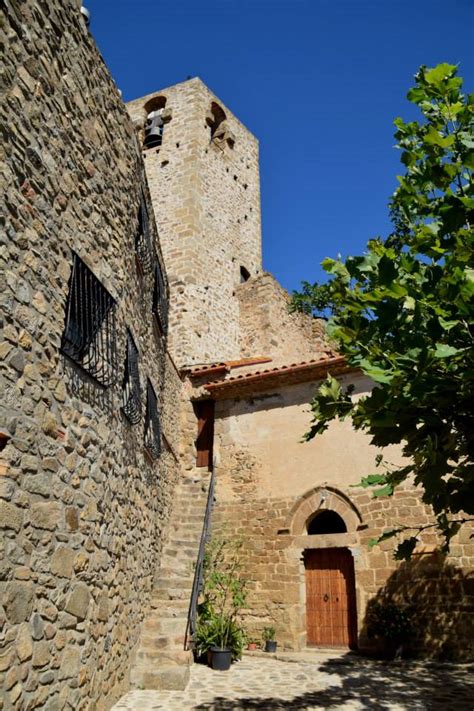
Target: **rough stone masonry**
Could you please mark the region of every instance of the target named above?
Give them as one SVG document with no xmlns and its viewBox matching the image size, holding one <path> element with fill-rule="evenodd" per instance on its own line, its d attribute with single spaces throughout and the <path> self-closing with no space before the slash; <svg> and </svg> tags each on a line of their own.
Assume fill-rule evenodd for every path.
<svg viewBox="0 0 474 711">
<path fill-rule="evenodd" d="M 140 279 L 135 264 L 135 239 L 141 193 L 148 207 L 151 235 L 157 260 L 162 260 L 138 143 L 125 107 L 87 29 L 76 1 L 26 2 L 7 1 L 2 11 L 2 36 L 6 60 L 1 73 L 3 146 L 1 180 L 6 211 L 2 237 L 1 445 L 0 484 L 0 523 L 2 535 L 0 631 L 0 671 L 3 709 L 106 709 L 127 685 L 130 660 L 146 609 L 177 474 L 180 381 L 162 337 L 153 326 L 151 310 L 153 285 L 149 279 Z M 117 372 L 114 384 L 104 389 L 77 372 L 60 351 L 74 250 L 116 301 L 116 332 Z M 157 395 L 161 414 L 162 452 L 158 462 L 151 461 L 143 447 L 144 411 L 138 424 L 131 426 L 121 411 L 127 328 L 132 332 L 138 351 L 142 393 L 149 378 Z"/>
</svg>

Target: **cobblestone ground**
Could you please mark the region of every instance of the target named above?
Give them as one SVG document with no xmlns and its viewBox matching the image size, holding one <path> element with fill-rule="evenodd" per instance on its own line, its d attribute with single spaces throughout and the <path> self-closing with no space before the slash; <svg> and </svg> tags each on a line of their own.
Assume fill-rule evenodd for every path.
<svg viewBox="0 0 474 711">
<path fill-rule="evenodd" d="M 272 658 L 247 655 L 227 672 L 216 672 L 203 665 L 193 665 L 191 672 L 191 679 L 186 691 L 131 691 L 114 706 L 112 711 L 151 711 L 157 709 L 172 711 L 184 711 L 190 709 L 201 711 L 221 711 L 291 709 L 330 709 L 384 711 L 472 711 L 474 707 L 473 666 L 462 666 L 409 662 L 377 662 L 350 655 L 326 655 L 313 653 Z"/>
</svg>

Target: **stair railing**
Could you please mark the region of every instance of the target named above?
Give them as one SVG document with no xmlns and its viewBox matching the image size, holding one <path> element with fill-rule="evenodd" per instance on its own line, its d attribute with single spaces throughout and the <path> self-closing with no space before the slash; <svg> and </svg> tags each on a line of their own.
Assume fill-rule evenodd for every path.
<svg viewBox="0 0 474 711">
<path fill-rule="evenodd" d="M 215 481 L 215 463 L 213 460 L 205 513 L 198 554 L 194 575 L 185 636 L 184 649 L 191 649 L 194 635 L 196 631 L 198 600 L 203 588 L 204 561 L 205 549 L 210 537 L 211 517 L 214 499 Z"/>
</svg>

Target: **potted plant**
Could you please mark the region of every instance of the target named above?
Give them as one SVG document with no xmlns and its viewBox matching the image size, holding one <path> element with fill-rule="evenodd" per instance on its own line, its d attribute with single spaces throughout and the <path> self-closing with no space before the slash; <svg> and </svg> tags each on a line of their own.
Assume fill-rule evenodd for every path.
<svg viewBox="0 0 474 711">
<path fill-rule="evenodd" d="M 366 617 L 367 634 L 368 638 L 375 641 L 377 645 L 379 654 L 385 658 L 392 659 L 403 656 L 404 647 L 413 635 L 413 627 L 409 610 L 406 608 L 390 602 L 381 602 L 372 601 L 368 607 Z"/>
<path fill-rule="evenodd" d="M 216 540 L 207 546 L 204 563 L 203 598 L 198 608 L 198 620 L 196 632 L 194 636 L 194 644 L 197 656 L 209 655 L 212 669 L 223 671 L 229 669 L 231 662 L 241 658 L 246 641 L 246 635 L 239 621 L 239 614 L 246 602 L 246 581 L 241 577 L 238 551 L 241 544 L 224 540 Z"/>
<path fill-rule="evenodd" d="M 248 643 L 247 647 L 248 651 L 257 651 L 260 645 L 258 639 L 253 638 L 248 641 Z"/>
<path fill-rule="evenodd" d="M 264 628 L 263 633 L 263 637 L 265 644 L 265 652 L 275 653 L 277 648 L 277 643 L 275 639 L 275 629 L 272 625 Z"/>
</svg>

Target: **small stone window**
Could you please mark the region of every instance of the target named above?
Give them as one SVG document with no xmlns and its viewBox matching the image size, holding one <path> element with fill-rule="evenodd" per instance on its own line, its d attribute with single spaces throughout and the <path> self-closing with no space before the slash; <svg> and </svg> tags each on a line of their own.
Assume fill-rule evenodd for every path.
<svg viewBox="0 0 474 711">
<path fill-rule="evenodd" d="M 127 333 L 126 354 L 123 387 L 123 402 L 122 409 L 125 415 L 131 424 L 136 424 L 140 421 L 142 408 L 140 379 L 138 362 L 139 358 L 139 351 L 129 330 Z"/>
<path fill-rule="evenodd" d="M 143 192 L 140 197 L 140 203 L 139 208 L 137 229 L 135 237 L 135 252 L 138 272 L 141 276 L 152 273 L 153 261 L 153 251 L 148 212 Z"/>
<path fill-rule="evenodd" d="M 206 122 L 211 131 L 211 142 L 220 147 L 224 148 L 226 144 L 231 148 L 233 148 L 235 143 L 235 136 L 229 129 L 225 112 L 216 102 L 212 102 L 210 109 L 206 117 Z"/>
<path fill-rule="evenodd" d="M 316 513 L 309 521 L 307 525 L 307 531 L 308 535 L 343 533 L 347 532 L 346 524 L 340 515 L 334 511 L 330 510 L 323 510 Z"/>
<path fill-rule="evenodd" d="M 147 397 L 145 423 L 144 436 L 144 445 L 147 452 L 151 458 L 155 460 L 159 457 L 161 450 L 161 431 L 157 399 L 155 391 L 149 379 L 147 382 Z"/>
<path fill-rule="evenodd" d="M 245 283 L 250 277 L 250 273 L 244 266 L 240 266 L 240 283 Z"/>
<path fill-rule="evenodd" d="M 105 388 L 116 381 L 117 367 L 116 332 L 116 302 L 107 290 L 75 252 L 69 286 L 69 291 L 66 305 L 65 324 L 60 347 L 61 352 Z"/>
<path fill-rule="evenodd" d="M 165 109 L 167 99 L 163 96 L 157 96 L 146 103 L 144 108 L 146 113 L 144 142 L 143 144 L 146 149 L 161 147 L 162 143 L 164 127 L 165 123 L 171 119 L 171 115 L 169 111 Z"/>
<path fill-rule="evenodd" d="M 169 307 L 166 283 L 164 278 L 162 269 L 159 260 L 156 258 L 155 265 L 154 285 L 153 294 L 152 312 L 156 323 L 161 333 L 165 336 L 167 335 L 168 325 L 168 311 Z"/>
</svg>

